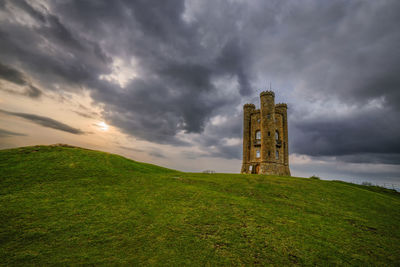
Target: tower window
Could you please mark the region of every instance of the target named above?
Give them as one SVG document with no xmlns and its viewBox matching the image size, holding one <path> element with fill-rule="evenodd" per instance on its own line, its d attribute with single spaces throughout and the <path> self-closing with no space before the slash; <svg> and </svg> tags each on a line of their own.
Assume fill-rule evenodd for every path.
<svg viewBox="0 0 400 267">
<path fill-rule="evenodd" d="M 272 152 L 268 151 L 268 157 L 270 157 L 271 153 Z"/>
<path fill-rule="evenodd" d="M 256 150 L 256 158 L 260 158 L 260 150 Z"/>
<path fill-rule="evenodd" d="M 270 132 L 268 130 L 268 136 L 270 136 Z"/>
<path fill-rule="evenodd" d="M 271 115 L 269 114 L 267 114 L 267 119 L 270 119 L 271 117 Z"/>
<path fill-rule="evenodd" d="M 257 145 L 261 144 L 261 134 L 260 130 L 257 130 L 255 134 L 255 144 Z"/>
<path fill-rule="evenodd" d="M 260 119 L 258 117 L 257 122 L 260 123 Z"/>
<path fill-rule="evenodd" d="M 277 142 L 279 139 L 279 133 L 277 130 L 275 133 L 275 138 Z"/>
<path fill-rule="evenodd" d="M 261 133 L 258 129 L 256 132 L 256 139 L 259 140 L 261 139 Z"/>
<path fill-rule="evenodd" d="M 280 151 L 276 150 L 276 160 L 280 159 L 279 158 L 279 152 Z"/>
</svg>

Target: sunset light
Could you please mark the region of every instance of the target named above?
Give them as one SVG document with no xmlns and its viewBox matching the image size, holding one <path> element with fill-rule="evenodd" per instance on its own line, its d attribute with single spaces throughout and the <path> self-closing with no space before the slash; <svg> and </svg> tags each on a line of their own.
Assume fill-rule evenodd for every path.
<svg viewBox="0 0 400 267">
<path fill-rule="evenodd" d="M 108 125 L 104 122 L 100 122 L 95 125 L 102 131 L 108 131 L 109 127 L 109 125 Z"/>
</svg>

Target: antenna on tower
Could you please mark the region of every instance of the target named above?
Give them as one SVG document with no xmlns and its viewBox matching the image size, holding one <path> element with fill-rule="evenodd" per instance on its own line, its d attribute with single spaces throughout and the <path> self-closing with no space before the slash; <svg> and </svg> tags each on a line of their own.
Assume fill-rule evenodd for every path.
<svg viewBox="0 0 400 267">
<path fill-rule="evenodd" d="M 270 91 L 272 91 L 271 81 L 270 84 Z"/>
</svg>

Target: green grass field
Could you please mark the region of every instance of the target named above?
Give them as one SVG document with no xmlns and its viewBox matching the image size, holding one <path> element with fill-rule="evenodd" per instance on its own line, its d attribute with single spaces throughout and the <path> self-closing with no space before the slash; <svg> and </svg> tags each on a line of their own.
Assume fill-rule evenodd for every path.
<svg viewBox="0 0 400 267">
<path fill-rule="evenodd" d="M 112 154 L 72 147 L 34 146 L 0 151 L 0 265 L 56 265 L 97 264 L 186 265 L 196 266 L 201 265 L 374 265 L 391 266 L 400 265 L 400 194 L 383 188 L 362 186 L 341 182 L 289 177 L 281 177 L 257 175 L 185 173 L 134 161 Z"/>
</svg>

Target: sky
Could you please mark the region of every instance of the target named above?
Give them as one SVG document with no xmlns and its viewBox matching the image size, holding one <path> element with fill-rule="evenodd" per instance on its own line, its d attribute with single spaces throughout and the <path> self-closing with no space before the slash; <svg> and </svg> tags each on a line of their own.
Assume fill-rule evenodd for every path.
<svg viewBox="0 0 400 267">
<path fill-rule="evenodd" d="M 336 0 L 332 1 L 314 0 L 242 0 L 172 0 L 168 1 L 88 0 L 0 0 L 0 149 L 31 145 L 63 143 L 120 154 L 133 159 L 184 171 L 199 172 L 205 170 L 238 173 L 241 167 L 242 145 L 243 103 L 253 103 L 259 106 L 259 93 L 272 87 L 276 102 L 288 103 L 290 169 L 293 176 L 309 177 L 314 174 L 324 179 L 339 179 L 344 181 L 400 184 L 400 15 L 400 0 Z"/>
</svg>

